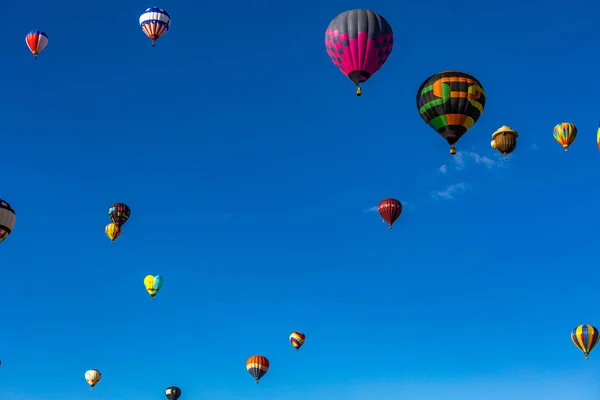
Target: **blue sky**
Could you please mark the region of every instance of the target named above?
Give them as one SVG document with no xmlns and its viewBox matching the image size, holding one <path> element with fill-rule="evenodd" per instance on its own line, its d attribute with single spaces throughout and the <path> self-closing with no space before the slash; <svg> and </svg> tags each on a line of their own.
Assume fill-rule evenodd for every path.
<svg viewBox="0 0 600 400">
<path fill-rule="evenodd" d="M 18 213 L 14 232 L 1 246 L 3 324 L 0 329 L 0 398 L 4 400 L 163 399 L 166 386 L 180 386 L 183 400 L 456 399 L 596 399 L 600 394 L 599 359 L 593 352 L 588 362 L 569 340 L 570 331 L 580 323 L 600 324 L 594 285 L 597 273 L 597 150 L 595 137 L 598 121 L 598 5 L 591 1 L 547 2 L 543 7 L 514 0 L 487 6 L 475 1 L 383 2 L 338 1 L 294 3 L 258 1 L 215 2 L 167 1 L 157 4 L 108 0 L 101 4 L 34 1 L 4 5 L 3 41 L 2 128 L 3 166 L 0 194 Z M 362 98 L 325 55 L 324 28 L 339 12 L 367 6 L 385 16 L 395 31 L 396 45 L 386 65 L 364 86 Z M 422 122 L 415 108 L 415 92 L 424 78 L 444 69 L 459 69 L 478 77 L 488 94 L 482 119 L 458 143 L 459 154 L 453 159 L 444 140 Z M 169 10 L 172 28 L 153 48 L 138 26 L 139 13 L 153 4 Z M 121 237 L 112 245 L 103 233 L 109 204 L 126 202 L 133 211 Z M 489 146 L 492 132 L 504 124 L 519 131 L 518 148 L 505 163 Z M 390 232 L 372 209 L 383 197 L 395 197 L 406 203 L 405 211 Z M 567 154 L 552 138 L 552 127 L 563 120 L 577 124 L 580 135 Z M 272 368 L 257 387 L 245 369 L 245 360 L 256 353 L 270 358 Z M 47 31 L 50 44 L 34 62 L 25 46 L 24 35 L 33 28 Z M 143 289 L 146 274 L 163 274 L 166 283 L 154 302 Z M 304 330 L 308 340 L 297 356 L 287 340 L 291 330 Z M 89 368 L 101 369 L 104 378 L 91 394 L 82 375 Z"/>
</svg>

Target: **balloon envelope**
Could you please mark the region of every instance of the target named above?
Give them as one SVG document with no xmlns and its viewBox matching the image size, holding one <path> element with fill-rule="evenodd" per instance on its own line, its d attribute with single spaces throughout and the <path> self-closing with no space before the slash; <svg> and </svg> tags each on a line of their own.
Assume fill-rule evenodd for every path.
<svg viewBox="0 0 600 400">
<path fill-rule="evenodd" d="M 11 206 L 5 201 L 0 199 L 0 242 L 4 241 L 11 233 L 15 225 L 16 220 L 16 216 L 15 212 Z"/>
<path fill-rule="evenodd" d="M 584 324 L 576 327 L 571 334 L 571 338 L 576 347 L 580 349 L 584 354 L 587 360 L 590 353 L 594 348 L 597 344 L 600 338 L 598 329 L 592 325 L 588 325 Z"/>
<path fill-rule="evenodd" d="M 332 61 L 342 73 L 358 86 L 361 82 L 365 82 L 381 68 L 388 58 L 392 51 L 394 40 L 392 28 L 385 18 L 373 11 L 361 9 L 356 9 L 343 12 L 333 19 L 326 30 L 325 37 L 325 43 L 327 52 Z"/>
<path fill-rule="evenodd" d="M 485 92 L 480 82 L 475 78 L 467 73 L 456 71 L 444 71 L 433 75 L 425 80 L 417 91 L 416 106 L 423 121 L 430 126 L 451 145 L 451 153 L 455 155 L 454 146 L 458 141 L 477 121 L 484 110 L 486 98 Z"/>
<path fill-rule="evenodd" d="M 152 41 L 152 45 L 162 36 L 167 32 L 170 27 L 171 18 L 167 11 L 161 8 L 156 7 L 152 7 L 146 9 L 139 19 L 140 25 L 143 31 Z"/>
<path fill-rule="evenodd" d="M 290 334 L 289 339 L 293 347 L 297 350 L 303 345 L 306 339 L 306 337 L 304 333 L 299 331 L 295 331 Z"/>
<path fill-rule="evenodd" d="M 163 279 L 162 276 L 158 275 L 154 276 L 150 275 L 147 275 L 144 280 L 144 284 L 148 293 L 149 293 L 152 299 L 154 299 L 154 298 L 158 292 L 162 287 L 163 283 Z"/>
<path fill-rule="evenodd" d="M 102 375 L 99 370 L 93 369 L 92 369 L 85 372 L 85 379 L 92 389 L 96 386 L 101 379 Z"/>
<path fill-rule="evenodd" d="M 165 390 L 165 394 L 168 400 L 178 400 L 181 395 L 181 389 L 175 386 L 170 386 Z"/>
<path fill-rule="evenodd" d="M 398 219 L 402 212 L 402 205 L 400 201 L 396 199 L 392 198 L 386 198 L 379 203 L 378 207 L 378 211 L 383 220 L 387 222 L 390 229 L 391 229 L 394 222 Z"/>
<path fill-rule="evenodd" d="M 25 40 L 28 47 L 31 52 L 34 56 L 34 59 L 40 52 L 44 50 L 48 43 L 48 37 L 46 33 L 42 31 L 38 30 L 31 30 L 26 36 Z"/>
<path fill-rule="evenodd" d="M 270 366 L 269 362 L 267 358 L 263 356 L 252 356 L 246 361 L 246 366 L 247 370 L 256 381 L 257 385 L 260 379 L 266 374 Z"/>
<path fill-rule="evenodd" d="M 108 214 L 114 224 L 119 228 L 120 228 L 126 223 L 130 216 L 131 212 L 130 208 L 126 204 L 120 203 L 115 203 L 109 207 Z"/>
</svg>

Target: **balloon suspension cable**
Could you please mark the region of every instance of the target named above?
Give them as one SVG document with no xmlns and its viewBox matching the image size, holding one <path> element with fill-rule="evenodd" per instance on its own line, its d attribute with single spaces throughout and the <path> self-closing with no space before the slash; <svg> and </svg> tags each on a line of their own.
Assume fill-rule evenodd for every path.
<svg viewBox="0 0 600 400">
<path fill-rule="evenodd" d="M 358 85 L 357 84 L 356 94 L 357 96 L 361 96 L 362 94 L 362 90 L 360 86 Z"/>
</svg>

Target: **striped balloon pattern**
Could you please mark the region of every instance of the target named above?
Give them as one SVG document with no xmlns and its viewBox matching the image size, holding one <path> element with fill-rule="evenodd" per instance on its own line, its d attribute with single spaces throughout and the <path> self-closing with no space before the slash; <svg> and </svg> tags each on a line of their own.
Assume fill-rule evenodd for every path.
<svg viewBox="0 0 600 400">
<path fill-rule="evenodd" d="M 246 363 L 246 367 L 251 376 L 255 379 L 257 384 L 260 379 L 266 374 L 268 370 L 270 365 L 268 359 L 263 356 L 251 356 Z"/>
<path fill-rule="evenodd" d="M 584 353 L 587 360 L 590 353 L 594 348 L 597 344 L 599 340 L 599 333 L 597 328 L 591 325 L 584 324 L 576 327 L 571 334 L 571 338 L 576 347 Z"/>
<path fill-rule="evenodd" d="M 25 41 L 29 49 L 33 55 L 34 60 L 40 52 L 44 50 L 48 43 L 48 37 L 46 33 L 40 30 L 31 30 L 26 36 Z"/>
<path fill-rule="evenodd" d="M 14 227 L 16 220 L 16 216 L 15 212 L 11 206 L 5 201 L 0 199 L 0 242 L 4 241 L 11 233 Z"/>
<path fill-rule="evenodd" d="M 575 141 L 578 132 L 577 128 L 574 124 L 566 122 L 561 123 L 556 125 L 553 130 L 553 136 L 556 141 L 563 147 L 565 151 L 568 151 L 569 146 Z"/>
<path fill-rule="evenodd" d="M 167 11 L 161 8 L 152 7 L 146 9 L 140 17 L 139 22 L 143 31 L 152 41 L 152 46 L 154 46 L 156 41 L 167 32 L 170 26 L 171 18 Z"/>
<path fill-rule="evenodd" d="M 295 331 L 290 334 L 289 339 L 293 347 L 298 351 L 300 347 L 305 343 L 306 337 L 304 333 L 299 331 Z"/>
</svg>

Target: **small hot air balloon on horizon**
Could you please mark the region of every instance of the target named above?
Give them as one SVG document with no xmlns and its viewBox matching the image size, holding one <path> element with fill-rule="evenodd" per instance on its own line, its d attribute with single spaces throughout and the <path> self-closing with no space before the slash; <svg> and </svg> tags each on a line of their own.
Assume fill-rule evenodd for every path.
<svg viewBox="0 0 600 400">
<path fill-rule="evenodd" d="M 270 366 L 269 362 L 267 358 L 263 356 L 251 356 L 246 363 L 246 367 L 251 376 L 256 380 L 256 384 L 258 384 L 260 379 L 266 374 Z"/>
<path fill-rule="evenodd" d="M 108 214 L 112 222 L 116 227 L 121 228 L 128 220 L 130 216 L 131 212 L 130 208 L 126 204 L 120 203 L 115 203 L 109 207 Z"/>
<path fill-rule="evenodd" d="M 140 25 L 143 31 L 152 41 L 152 46 L 155 46 L 155 42 L 169 30 L 170 26 L 171 18 L 167 11 L 161 8 L 156 7 L 152 7 L 146 9 L 139 19 Z"/>
<path fill-rule="evenodd" d="M 25 40 L 27 45 L 29 49 L 33 55 L 33 59 L 35 60 L 38 54 L 42 52 L 48 43 L 48 37 L 46 33 L 40 30 L 31 30 L 26 36 Z"/>
<path fill-rule="evenodd" d="M 105 229 L 105 233 L 112 243 L 119 237 L 122 231 L 122 229 L 118 227 L 113 223 L 110 223 L 106 225 Z"/>
<path fill-rule="evenodd" d="M 95 369 L 92 369 L 85 372 L 85 379 L 90 386 L 92 391 L 93 390 L 95 386 L 99 383 L 102 377 L 102 375 L 99 370 Z"/>
<path fill-rule="evenodd" d="M 578 326 L 573 330 L 571 334 L 571 338 L 576 347 L 584 353 L 587 360 L 590 353 L 594 348 L 597 344 L 600 338 L 598 329 L 591 325 L 584 324 Z"/>
<path fill-rule="evenodd" d="M 492 138 L 491 147 L 495 149 L 504 155 L 505 160 L 509 159 L 508 158 L 508 154 L 512 153 L 516 149 L 518 133 L 514 130 L 508 126 L 504 125 L 492 134 Z"/>
<path fill-rule="evenodd" d="M 144 284 L 146 288 L 147 291 L 153 300 L 158 292 L 162 287 L 163 283 L 163 279 L 162 276 L 158 275 L 155 276 L 151 275 L 147 275 L 144 279 Z"/>
<path fill-rule="evenodd" d="M 182 392 L 180 388 L 176 386 L 170 386 L 165 390 L 165 394 L 168 400 L 177 400 L 181 397 Z"/>
<path fill-rule="evenodd" d="M 432 128 L 450 144 L 450 154 L 455 155 L 456 151 L 455 145 L 460 139 L 479 119 L 485 107 L 486 95 L 481 83 L 474 77 L 466 73 L 458 71 L 444 71 L 428 77 L 418 89 L 416 99 L 416 106 L 423 121 Z"/>
<path fill-rule="evenodd" d="M 565 152 L 567 152 L 569 147 L 575 140 L 577 136 L 578 131 L 575 125 L 571 123 L 565 122 L 556 125 L 553 130 L 553 136 L 558 143 L 564 148 Z"/>
<path fill-rule="evenodd" d="M 392 28 L 385 18 L 373 11 L 362 9 L 356 9 L 343 12 L 331 21 L 325 33 L 325 44 L 328 55 L 341 72 L 349 78 L 356 86 L 356 95 L 361 97 L 362 91 L 360 85 L 372 77 L 385 63 L 392 51 L 394 40 Z"/>
<path fill-rule="evenodd" d="M 289 339 L 292 345 L 296 350 L 297 353 L 304 343 L 306 339 L 306 337 L 304 333 L 300 331 L 295 331 L 290 334 Z"/>
<path fill-rule="evenodd" d="M 402 213 L 402 205 L 400 201 L 394 198 L 386 198 L 381 201 L 378 206 L 377 209 L 380 215 L 384 221 L 388 223 L 389 229 L 392 229 L 392 226 Z"/>
<path fill-rule="evenodd" d="M 599 127 L 597 131 L 597 144 L 599 151 L 600 149 L 600 124 L 599 122 Z"/>
<path fill-rule="evenodd" d="M 5 201 L 0 199 L 0 242 L 2 242 L 11 234 L 16 222 L 16 214 L 13 208 Z"/>
</svg>

